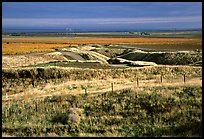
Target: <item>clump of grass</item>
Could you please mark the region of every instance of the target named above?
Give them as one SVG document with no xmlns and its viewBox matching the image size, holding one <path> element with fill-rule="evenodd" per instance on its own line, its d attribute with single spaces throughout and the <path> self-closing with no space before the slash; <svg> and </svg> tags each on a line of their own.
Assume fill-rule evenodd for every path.
<svg viewBox="0 0 204 139">
<path fill-rule="evenodd" d="M 54 116 L 52 120 L 51 121 L 51 122 L 56 123 L 62 123 L 64 125 L 70 124 L 74 124 L 78 126 L 80 122 L 83 117 L 83 109 L 77 108 L 69 108 L 66 113 L 57 113 L 56 116 Z"/>
</svg>

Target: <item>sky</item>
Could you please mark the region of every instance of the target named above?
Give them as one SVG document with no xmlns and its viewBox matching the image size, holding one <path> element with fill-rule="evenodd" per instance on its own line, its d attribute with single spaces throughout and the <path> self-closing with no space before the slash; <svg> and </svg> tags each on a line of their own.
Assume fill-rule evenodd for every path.
<svg viewBox="0 0 204 139">
<path fill-rule="evenodd" d="M 202 29 L 202 2 L 2 2 L 2 26 L 3 30 L 16 29 L 47 29 L 80 30 L 127 30 L 150 29 Z"/>
</svg>

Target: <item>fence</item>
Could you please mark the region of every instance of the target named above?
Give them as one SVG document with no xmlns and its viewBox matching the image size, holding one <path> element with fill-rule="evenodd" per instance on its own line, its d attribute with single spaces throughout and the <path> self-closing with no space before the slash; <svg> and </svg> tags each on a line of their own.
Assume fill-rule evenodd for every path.
<svg viewBox="0 0 204 139">
<path fill-rule="evenodd" d="M 135 76 L 136 83 L 135 83 L 137 87 L 142 87 L 142 85 L 140 83 L 143 81 L 148 81 L 148 79 L 144 79 L 146 80 L 140 78 L 138 75 L 136 78 Z M 164 74 L 160 74 L 159 77 L 160 75 L 160 82 L 156 82 L 161 84 L 164 83 L 168 83 L 169 78 L 168 80 L 168 78 L 163 78 L 165 77 Z M 88 93 L 88 87 L 82 87 L 82 90 L 84 90 L 84 94 L 87 95 Z M 113 91 L 114 93 L 114 87 L 115 89 L 114 84 L 114 82 L 112 82 L 110 88 L 112 93 Z M 183 77 L 183 82 L 184 84 L 188 81 L 185 79 L 187 79 L 185 74 L 184 73 L 182 79 Z M 9 97 L 8 92 L 6 92 L 5 97 L 4 101 L 5 100 L 9 100 L 10 96 Z M 26 91 L 24 91 L 24 95 L 26 95 Z"/>
<path fill-rule="evenodd" d="M 40 112 L 44 112 L 46 113 L 50 109 L 56 111 L 62 109 L 63 109 L 63 104 L 61 100 L 60 99 L 60 104 L 58 108 L 57 109 L 54 105 L 54 103 L 51 103 L 49 108 L 47 108 L 47 104 L 48 105 L 44 100 L 36 100 L 30 105 L 34 105 L 29 107 L 31 108 L 29 109 L 33 108 L 36 113 Z M 12 103 L 11 104 L 9 100 L 8 107 L 7 107 L 2 108 L 5 110 L 2 110 L 6 113 L 4 118 L 8 118 L 12 117 L 12 112 L 13 112 L 11 107 L 13 106 Z M 136 78 L 135 82 L 131 83 L 134 85 L 135 83 L 137 87 L 143 87 L 141 83 L 142 82 L 142 78 L 136 77 L 135 80 Z M 166 77 L 162 74 L 156 77 L 160 77 L 160 81 L 156 83 L 161 84 L 162 84 L 168 81 L 168 78 L 164 78 Z M 105 102 L 108 100 L 107 93 L 102 93 L 102 101 L 101 105 L 104 106 L 107 104 Z M 114 93 L 117 89 L 115 81 L 110 84 L 110 93 Z M 25 105 L 27 105 L 24 100 L 22 100 L 22 104 L 18 103 L 19 107 L 21 104 L 22 106 L 26 111 L 27 106 Z M 89 91 L 88 93 L 88 87 L 87 89 L 86 87 L 82 89 L 86 95 L 90 93 Z M 158 122 L 163 122 L 162 119 L 162 115 L 163 114 L 159 113 L 159 117 Z M 185 73 L 182 77 L 183 83 L 186 83 L 186 78 L 187 80 Z M 137 102 L 138 100 L 138 93 L 136 92 L 134 96 L 134 98 Z M 9 99 L 9 97 L 7 93 L 6 94 L 6 99 Z M 114 111 L 116 115 L 117 113 L 118 115 L 118 111 Z M 162 97 L 164 97 L 164 94 L 162 94 Z M 24 95 L 27 95 L 25 92 Z M 171 118 L 171 114 L 170 112 L 170 116 Z M 153 116 L 152 118 L 154 119 Z M 15 113 L 15 110 L 14 111 Z"/>
<path fill-rule="evenodd" d="M 166 80 L 164 77 L 165 77 L 162 73 L 160 76 L 160 82 L 156 82 L 160 84 L 164 83 L 168 83 L 168 79 L 169 81 L 168 77 Z M 143 81 L 145 80 L 140 80 L 140 78 L 138 77 L 134 78 L 136 79 L 136 83 L 135 83 L 137 87 L 141 87 L 139 86 L 143 87 L 139 84 Z M 115 89 L 114 84 L 114 82 L 112 82 L 110 86 L 111 93 L 112 92 L 114 92 L 114 87 Z M 184 73 L 182 78 L 184 79 L 182 79 L 184 84 L 186 83 L 186 76 Z M 88 94 L 88 90 L 87 89 L 89 88 L 85 88 L 83 89 L 86 95 Z M 163 80 L 165 79 L 166 81 Z"/>
</svg>

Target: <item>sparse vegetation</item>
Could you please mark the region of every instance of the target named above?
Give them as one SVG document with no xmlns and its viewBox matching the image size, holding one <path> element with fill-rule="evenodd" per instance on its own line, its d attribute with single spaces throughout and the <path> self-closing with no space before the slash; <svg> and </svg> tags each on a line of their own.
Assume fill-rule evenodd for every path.
<svg viewBox="0 0 204 139">
<path fill-rule="evenodd" d="M 157 66 L 155 67 L 136 68 L 118 69 L 91 69 L 87 68 L 85 69 L 75 68 L 69 69 L 57 67 L 43 67 L 30 68 L 8 69 L 3 69 L 2 72 L 2 88 L 4 93 L 4 90 L 17 91 L 19 87 L 27 87 L 35 83 L 36 86 L 40 85 L 41 86 L 45 86 L 47 82 L 48 83 L 52 82 L 53 83 L 60 83 L 66 80 L 85 80 L 98 79 L 125 78 L 134 79 L 137 75 L 141 78 L 150 78 L 148 77 L 152 75 L 156 76 L 154 78 L 158 75 L 162 74 L 166 76 L 164 77 L 170 79 L 180 78 L 185 74 L 189 77 L 193 78 L 194 77 L 201 77 L 202 73 L 202 68 L 198 67 L 185 66 L 177 67 L 171 67 Z"/>
<path fill-rule="evenodd" d="M 2 43 L 3 55 L 2 62 L 2 132 L 4 136 L 25 137 L 76 137 L 91 136 L 104 137 L 108 136 L 129 137 L 198 137 L 202 136 L 202 45 L 202 41 L 199 37 L 188 38 L 119 38 L 117 33 L 117 38 L 106 37 L 96 38 L 91 37 L 87 38 L 77 38 L 41 37 L 35 37 L 35 38 L 19 36 L 7 37 L 2 39 Z M 155 36 L 152 32 L 151 35 L 138 35 L 141 36 Z M 176 50 L 192 50 L 190 51 L 180 52 Z M 31 52 L 44 52 L 38 54 Z M 139 34 L 128 34 L 133 36 Z"/>
<path fill-rule="evenodd" d="M 55 96 L 47 97 L 42 100 L 18 101 L 12 101 L 9 103 L 3 103 L 2 110 L 2 132 L 10 135 L 23 137 L 28 136 L 109 136 L 119 136 L 148 137 L 175 136 L 173 137 L 184 136 L 182 137 L 191 136 L 202 136 L 202 87 L 190 86 L 183 86 L 178 87 L 168 88 L 163 87 L 151 88 L 146 87 L 141 90 L 134 89 L 132 90 L 122 90 L 111 93 L 108 92 L 93 96 L 73 95 L 69 95 L 63 96 L 63 101 L 58 101 L 61 97 L 59 96 Z M 164 92 L 163 95 L 158 92 Z"/>
</svg>

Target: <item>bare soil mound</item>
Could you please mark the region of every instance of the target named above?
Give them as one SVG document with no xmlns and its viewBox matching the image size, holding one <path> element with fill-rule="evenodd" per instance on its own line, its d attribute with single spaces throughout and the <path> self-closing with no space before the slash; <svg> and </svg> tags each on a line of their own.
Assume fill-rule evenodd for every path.
<svg viewBox="0 0 204 139">
<path fill-rule="evenodd" d="M 169 52 L 148 52 L 139 50 L 127 52 L 129 51 L 126 50 L 123 55 L 121 55 L 118 57 L 123 58 L 128 60 L 139 61 L 144 61 L 155 62 L 156 64 L 173 65 L 196 65 L 201 66 L 202 64 L 202 51 L 187 51 Z"/>
</svg>

